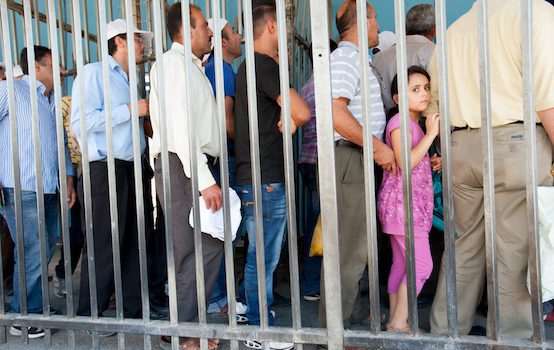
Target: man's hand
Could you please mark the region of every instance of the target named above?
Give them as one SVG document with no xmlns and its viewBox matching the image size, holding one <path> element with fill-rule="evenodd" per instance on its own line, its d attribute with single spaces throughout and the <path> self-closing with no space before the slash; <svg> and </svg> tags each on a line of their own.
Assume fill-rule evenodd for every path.
<svg viewBox="0 0 554 350">
<path fill-rule="evenodd" d="M 76 201 L 77 197 L 74 184 L 74 177 L 72 176 L 68 176 L 66 177 L 67 185 L 67 198 L 68 208 L 72 208 Z"/>
<path fill-rule="evenodd" d="M 291 121 L 291 125 L 290 130 L 291 128 L 291 134 L 295 134 L 298 128 L 296 124 L 292 118 Z M 282 122 L 282 119 L 280 119 L 278 123 L 278 128 L 281 133 L 285 132 L 284 131 L 284 126 Z"/>
<path fill-rule="evenodd" d="M 430 159 L 430 161 L 432 168 L 433 171 L 440 173 L 442 172 L 442 158 L 435 153 Z"/>
<path fill-rule="evenodd" d="M 203 198 L 206 204 L 206 209 L 210 209 L 214 212 L 220 209 L 222 205 L 222 192 L 220 187 L 216 184 L 211 186 L 201 191 L 200 191 Z"/>
<path fill-rule="evenodd" d="M 147 99 L 140 99 L 137 101 L 138 109 L 138 116 L 141 117 L 148 116 L 150 115 L 149 110 L 149 100 Z M 132 111 L 132 107 L 131 104 L 128 104 L 129 111 Z"/>
<path fill-rule="evenodd" d="M 377 144 L 377 148 L 374 142 L 374 160 L 378 165 L 382 167 L 384 171 L 391 172 L 395 177 L 397 173 L 397 167 L 395 159 L 394 152 L 385 144 L 379 141 Z"/>
</svg>

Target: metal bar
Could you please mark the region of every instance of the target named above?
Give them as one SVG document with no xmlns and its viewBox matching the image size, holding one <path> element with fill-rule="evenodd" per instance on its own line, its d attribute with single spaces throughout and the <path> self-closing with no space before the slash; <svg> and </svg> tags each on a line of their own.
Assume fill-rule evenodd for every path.
<svg viewBox="0 0 554 350">
<path fill-rule="evenodd" d="M 81 104 L 79 110 L 80 114 L 81 142 L 80 144 L 82 157 L 81 161 L 82 169 L 82 175 L 83 194 L 84 198 L 80 198 L 85 214 L 85 223 L 86 245 L 91 248 L 87 249 L 88 268 L 89 278 L 89 290 L 91 313 L 91 319 L 95 321 L 98 320 L 98 309 L 96 289 L 96 277 L 93 227 L 91 183 L 88 147 L 87 122 L 87 117 L 85 109 L 85 84 L 83 46 L 82 37 L 75 34 L 81 32 L 81 20 L 79 0 L 71 0 L 73 20 L 73 25 L 75 29 L 73 33 L 75 58 L 78 76 L 82 78 L 78 79 L 77 85 L 79 100 Z M 92 331 L 92 348 L 99 349 L 99 335 L 97 331 Z"/>
<path fill-rule="evenodd" d="M 320 194 L 324 254 L 323 259 L 324 268 L 323 270 L 325 290 L 326 316 L 328 344 L 329 349 L 334 350 L 343 349 L 343 326 L 341 296 L 340 283 L 339 251 L 336 177 L 335 172 L 334 128 L 332 118 L 317 118 L 317 140 Z M 328 23 L 329 13 L 327 6 L 321 6 L 320 0 L 310 0 L 310 5 L 313 52 L 314 79 L 316 110 L 316 115 L 325 116 L 332 116 L 331 81 L 329 39 L 329 27 Z"/>
<path fill-rule="evenodd" d="M 0 281 L 3 281 L 0 284 L 0 300 L 5 300 L 5 290 L 3 280 L 4 282 L 4 272 L 3 274 L 4 268 L 3 259 L 0 259 Z M 4 22 L 4 16 L 3 18 L 4 13 L 2 8 L 0 4 L 0 33 L 3 33 L 3 28 L 6 26 L 9 32 L 9 25 L 8 21 Z M 0 344 L 6 343 L 7 339 L 6 327 L 0 326 Z M 0 303 L 0 317 L 4 316 L 6 312 L 6 307 L 4 303 Z M 0 238 L 0 252 L 4 252 L 4 248 Z M 4 48 L 2 48 L 2 53 L 6 56 L 6 52 Z M 9 112 L 10 115 L 15 115 L 10 112 Z M 11 59 L 11 51 L 9 54 Z M 8 67 L 12 67 L 9 64 Z M 13 78 L 12 83 L 13 85 Z M 13 75 L 13 69 L 12 72 Z"/>
<path fill-rule="evenodd" d="M 142 318 L 145 324 L 150 322 L 150 309 L 148 283 L 148 276 L 146 250 L 145 221 L 144 192 L 143 194 L 142 157 L 140 139 L 140 131 L 138 109 L 137 70 L 135 48 L 134 34 L 133 17 L 133 8 L 131 0 L 125 0 L 125 16 L 127 27 L 127 35 L 129 75 L 131 111 L 132 136 L 134 160 L 134 174 L 135 186 L 137 229 L 139 247 L 139 259 L 142 301 Z M 144 348 L 148 350 L 152 348 L 151 336 L 144 333 Z"/>
<path fill-rule="evenodd" d="M 167 11 L 166 4 L 167 6 L 166 0 L 162 0 L 162 11 L 163 11 L 161 19 L 162 23 L 162 34 L 163 52 L 164 52 L 169 49 L 168 48 L 167 36 L 165 33 L 167 27 L 166 24 L 166 17 L 165 15 Z"/>
<path fill-rule="evenodd" d="M 215 91 L 221 92 L 216 95 L 217 110 L 219 118 L 220 138 L 220 177 L 222 193 L 224 227 L 224 231 L 232 234 L 226 234 L 224 242 L 224 255 L 225 261 L 228 314 L 229 326 L 234 328 L 237 327 L 236 314 L 236 299 L 233 245 L 230 210 L 229 187 L 229 179 L 228 156 L 226 127 L 227 127 L 225 108 L 224 81 L 223 65 L 218 62 L 223 63 L 222 34 L 220 30 L 215 30 L 213 34 L 214 44 L 214 62 L 219 63 L 214 65 L 215 69 L 216 87 Z M 220 18 L 220 0 L 212 0 L 213 19 Z M 230 346 L 231 350 L 238 350 L 239 346 L 238 341 L 231 341 Z M 223 7 L 225 7 L 225 0 L 222 0 Z M 218 28 L 215 24 L 213 28 Z"/>
<path fill-rule="evenodd" d="M 534 95 L 533 36 L 533 1 L 521 1 L 521 12 L 522 32 L 521 36 L 523 90 L 524 112 L 526 175 L 526 186 L 527 214 L 529 238 L 529 268 L 531 284 L 531 300 L 533 324 L 533 342 L 543 344 L 545 337 L 545 330 L 542 315 L 543 306 L 542 301 L 541 274 L 546 271 L 541 271 L 540 246 L 538 236 L 538 220 L 537 187 L 538 183 L 537 174 L 537 156 L 536 117 Z"/>
<path fill-rule="evenodd" d="M 103 6 L 107 9 L 107 21 L 112 21 L 113 19 L 113 4 L 112 0 L 107 0 L 107 5 L 106 7 L 104 2 Z M 101 26 L 99 28 L 101 28 L 102 24 Z M 99 19 L 100 21 L 100 16 Z M 98 29 L 100 30 L 102 29 Z M 100 10 L 100 7 L 99 8 Z"/>
<path fill-rule="evenodd" d="M 66 60 L 65 56 L 67 51 L 66 48 L 65 37 L 65 33 L 63 30 L 59 31 L 59 46 L 61 49 L 61 55 L 59 55 L 61 65 L 64 69 L 67 68 L 66 64 Z M 59 9 L 60 19 L 60 24 L 62 27 L 66 24 L 65 23 L 63 19 L 65 16 L 64 7 L 62 7 L 62 2 L 61 0 L 57 0 L 57 8 Z M 55 15 L 54 18 L 58 18 Z"/>
<path fill-rule="evenodd" d="M 98 6 L 99 1 L 95 1 L 95 13 L 97 28 L 97 34 L 98 34 L 100 29 L 99 12 L 99 4 Z M 97 40 L 96 42 L 97 50 L 97 57 L 100 58 L 101 56 L 101 47 Z"/>
<path fill-rule="evenodd" d="M 498 284 L 496 250 L 496 231 L 494 177 L 493 138 L 491 111 L 491 95 L 489 54 L 488 1 L 484 0 L 480 0 L 478 4 L 478 15 L 477 22 L 479 37 L 479 59 L 481 110 L 481 126 L 483 158 L 483 181 L 486 253 L 487 287 L 488 304 L 487 333 L 491 339 L 495 340 L 499 339 Z"/>
<path fill-rule="evenodd" d="M 237 10 L 238 15 L 237 17 L 238 21 L 238 25 L 237 32 L 245 37 L 244 36 L 244 31 L 243 16 L 242 1 L 244 0 L 237 0 Z"/>
<path fill-rule="evenodd" d="M 8 69 L 13 66 L 12 53 L 10 42 L 10 29 L 8 23 L 8 11 L 7 2 L 4 0 L 0 2 L 0 10 L 2 33 L 2 49 L 3 55 L 7 69 L 5 72 L 8 85 L 8 107 L 10 118 L 9 122 L 11 141 L 12 164 L 13 168 L 14 186 L 14 205 L 16 229 L 16 258 L 21 262 L 25 262 L 24 255 L 23 224 L 21 186 L 18 133 L 15 100 L 13 69 Z M 18 270 L 13 273 L 18 273 L 19 281 L 20 313 L 23 315 L 27 315 L 26 288 L 25 268 L 24 264 L 18 264 Z M 27 332 L 26 328 L 22 326 L 22 335 L 25 342 L 28 343 Z M 1 303 L 1 315 L 5 317 L 5 310 L 4 303 Z M 13 21 L 12 26 L 13 34 L 17 31 Z M 5 336 L 6 328 L 2 326 L 2 332 Z"/>
<path fill-rule="evenodd" d="M 276 0 L 276 7 L 278 38 L 280 87 L 281 105 L 281 119 L 283 126 L 283 148 L 287 206 L 287 219 L 289 237 L 288 241 L 291 301 L 292 325 L 292 329 L 297 330 L 302 327 L 301 315 L 300 292 L 300 282 L 298 262 L 298 247 L 297 232 L 295 186 L 295 172 L 293 141 L 291 130 L 291 117 L 288 48 L 286 21 L 285 0 Z M 296 350 L 302 350 L 302 344 L 296 346 Z"/>
<path fill-rule="evenodd" d="M 32 133 L 34 149 L 34 161 L 36 180 L 35 189 L 37 204 L 37 224 L 39 232 L 40 259 L 41 265 L 41 278 L 42 292 L 43 314 L 48 317 L 50 313 L 50 303 L 48 283 L 48 270 L 47 235 L 45 223 L 45 214 L 44 195 L 42 167 L 42 155 L 40 133 L 39 127 L 40 119 L 38 108 L 38 102 L 37 81 L 36 72 L 34 68 L 35 62 L 34 43 L 32 29 L 32 23 L 31 0 L 24 0 L 24 7 L 25 35 L 27 50 L 27 59 L 31 68 L 28 70 L 29 80 L 29 87 L 31 100 L 32 120 Z M 46 344 L 51 344 L 51 333 L 49 329 L 45 329 L 45 340 Z M 25 288 L 23 291 L 23 298 L 27 298 Z M 25 262 L 22 263 L 25 267 Z M 22 294 L 20 289 L 20 296 Z"/>
<path fill-rule="evenodd" d="M 435 3 L 435 9 L 437 40 L 436 52 L 437 62 L 438 81 L 432 84 L 438 84 L 440 105 L 440 125 L 441 129 L 440 134 L 441 144 L 443 199 L 445 231 L 445 246 L 444 257 L 446 268 L 446 282 L 448 287 L 446 288 L 447 300 L 447 313 L 449 332 L 450 337 L 455 338 L 459 336 L 458 330 L 456 278 L 455 261 L 455 244 L 454 209 L 452 193 L 452 181 L 451 176 L 452 172 L 451 147 L 451 132 L 448 85 L 447 45 L 446 38 L 447 23 L 446 10 L 446 0 L 437 0 Z"/>
<path fill-rule="evenodd" d="M 176 291 L 175 265 L 173 243 L 173 224 L 169 164 L 168 137 L 167 122 L 165 112 L 165 94 L 164 61 L 162 57 L 165 44 L 163 38 L 165 32 L 162 28 L 162 19 L 161 10 L 165 0 L 157 0 L 153 2 L 153 27 L 155 50 L 155 55 L 159 58 L 156 63 L 156 70 L 157 86 L 159 94 L 159 101 L 158 108 L 160 127 L 161 153 L 161 159 L 163 183 L 163 197 L 165 213 L 164 217 L 165 221 L 165 231 L 167 259 L 169 299 L 170 325 L 174 327 L 178 326 L 178 316 Z M 172 350 L 178 350 L 179 341 L 177 336 L 172 336 Z"/>
<path fill-rule="evenodd" d="M 12 33 L 12 42 L 14 46 L 14 50 L 16 54 L 14 55 L 13 64 L 19 64 L 19 60 L 18 53 L 20 52 L 19 48 L 19 44 L 17 38 L 17 31 L 15 17 L 15 11 L 11 11 L 9 19 L 11 27 L 13 28 Z M 8 22 L 3 22 L 6 23 Z"/>
<path fill-rule="evenodd" d="M 373 134 L 370 89 L 370 72 L 371 68 L 369 64 L 370 60 L 369 55 L 368 38 L 367 3 L 365 0 L 357 0 L 357 17 L 361 83 L 362 97 L 362 102 L 364 154 L 365 209 L 367 232 L 366 231 L 369 256 L 368 257 L 368 272 L 371 315 L 380 315 L 379 277 L 378 274 L 378 256 L 376 210 L 375 177 L 374 172 L 373 149 Z M 370 322 L 371 324 L 371 330 L 373 334 L 378 334 L 381 328 L 380 317 L 372 317 Z"/>
<path fill-rule="evenodd" d="M 227 14 L 227 0 L 221 0 L 221 16 L 222 18 L 226 18 Z M 212 7 L 212 8 L 216 8 L 214 6 L 213 4 Z M 215 9 L 214 10 L 214 18 L 215 16 Z M 237 30 L 236 28 L 235 30 Z"/>
<path fill-rule="evenodd" d="M 37 43 L 37 45 L 40 45 L 41 43 L 40 22 L 39 17 L 38 0 L 32 0 L 31 3 L 31 11 L 32 9 L 31 15 L 33 19 L 35 35 Z"/>
<path fill-rule="evenodd" d="M 404 218 L 404 227 L 406 242 L 406 267 L 407 281 L 408 305 L 408 318 L 412 333 L 415 334 L 418 330 L 418 314 L 415 275 L 414 227 L 413 218 L 412 172 L 406 170 L 411 170 L 411 141 L 409 123 L 408 96 L 407 57 L 405 19 L 405 4 L 404 0 L 397 0 L 395 3 L 395 23 L 397 35 L 397 66 L 398 88 L 400 100 L 399 106 L 401 127 L 402 163 L 402 175 Z"/>
<path fill-rule="evenodd" d="M 269 327 L 268 317 L 267 294 L 265 259 L 262 197 L 261 166 L 259 144 L 258 120 L 255 64 L 252 7 L 252 3 L 248 0 L 244 0 L 242 4 L 244 8 L 245 40 L 245 50 L 247 85 L 248 107 L 250 145 L 251 168 L 252 178 L 252 186 L 254 193 L 255 236 L 255 242 L 248 242 L 256 245 L 256 261 L 258 284 L 258 294 L 260 318 L 260 327 L 263 331 Z M 265 342 L 264 347 L 269 346 Z"/>
<path fill-rule="evenodd" d="M 56 132 L 58 152 L 58 163 L 60 180 L 59 184 L 61 216 L 61 229 L 63 241 L 64 263 L 66 290 L 66 314 L 68 318 L 74 318 L 75 314 L 73 302 L 73 284 L 70 245 L 68 206 L 66 198 L 68 193 L 67 184 L 64 180 L 67 176 L 66 167 L 65 149 L 66 151 L 64 124 L 62 113 L 61 100 L 62 92 L 60 70 L 59 50 L 56 26 L 56 5 L 54 0 L 48 0 L 49 33 L 52 53 L 52 61 L 54 85 L 55 110 L 56 118 Z M 68 346 L 73 349 L 75 346 L 75 332 L 69 329 L 68 334 Z"/>
<path fill-rule="evenodd" d="M 87 6 L 88 1 L 87 0 L 83 0 L 83 4 L 84 8 L 83 13 L 83 23 L 85 39 L 85 46 L 84 44 L 85 52 L 85 59 L 87 63 L 90 63 L 90 42 L 89 33 L 88 12 L 88 4 Z"/>
<path fill-rule="evenodd" d="M 116 307 L 116 319 L 121 321 L 124 319 L 123 310 L 122 285 L 121 270 L 119 220 L 117 204 L 116 169 L 113 147 L 113 137 L 112 114 L 111 100 L 110 93 L 111 89 L 110 82 L 110 74 L 108 46 L 107 40 L 101 40 L 101 57 L 103 78 L 104 100 L 104 106 L 106 125 L 107 166 L 108 170 L 109 197 L 112 244 L 113 264 Z M 107 38 L 106 7 L 104 1 L 100 1 L 99 4 L 100 37 Z M 118 345 L 120 349 L 125 348 L 124 333 L 118 333 Z M 109 1 L 108 13 L 111 20 L 111 1 Z M 135 40 L 132 38 L 128 38 L 127 43 Z"/>
</svg>

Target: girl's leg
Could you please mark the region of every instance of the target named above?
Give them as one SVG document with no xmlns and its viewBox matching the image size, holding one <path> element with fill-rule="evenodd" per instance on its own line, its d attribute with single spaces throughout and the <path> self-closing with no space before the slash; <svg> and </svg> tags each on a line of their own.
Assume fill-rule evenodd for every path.
<svg viewBox="0 0 554 350">
<path fill-rule="evenodd" d="M 406 283 L 402 282 L 399 287 L 397 297 L 397 303 L 394 315 L 389 322 L 389 329 L 394 331 L 395 330 L 406 330 L 409 328 L 408 319 L 408 309 L 407 290 Z"/>
<path fill-rule="evenodd" d="M 396 311 L 396 309 L 398 298 L 398 294 L 396 293 L 389 293 L 389 320 L 392 319 L 392 318 Z"/>
<path fill-rule="evenodd" d="M 429 238 L 427 237 L 415 237 L 414 241 L 416 269 L 416 294 L 419 295 L 425 283 L 431 274 L 433 267 L 433 262 L 430 249 Z"/>
<path fill-rule="evenodd" d="M 400 241 L 404 239 L 404 236 L 389 235 L 392 251 L 392 261 L 393 261 L 388 281 L 389 303 L 389 310 L 390 312 L 389 321 L 395 318 L 398 302 L 398 293 L 399 287 L 405 278 L 405 255 L 403 251 L 403 243 Z"/>
</svg>

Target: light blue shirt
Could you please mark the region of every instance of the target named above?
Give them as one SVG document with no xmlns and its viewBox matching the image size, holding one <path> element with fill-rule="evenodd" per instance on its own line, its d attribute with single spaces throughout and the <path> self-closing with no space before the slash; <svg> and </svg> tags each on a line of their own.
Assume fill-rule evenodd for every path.
<svg viewBox="0 0 554 350">
<path fill-rule="evenodd" d="M 102 160 L 107 158 L 106 126 L 106 116 L 102 67 L 102 62 L 95 62 L 84 66 L 85 101 L 80 101 L 79 90 L 79 83 L 82 78 L 79 74 L 73 82 L 71 113 L 71 127 L 75 132 L 78 140 L 81 145 L 83 132 L 87 132 L 89 162 Z M 109 56 L 109 75 L 113 140 L 114 159 L 133 161 L 133 151 L 131 113 L 128 107 L 130 100 L 130 85 L 127 75 L 113 57 Z M 141 153 L 145 151 L 145 141 L 142 119 L 139 120 Z M 81 108 L 85 109 L 87 124 L 87 130 L 81 130 Z"/>
<path fill-rule="evenodd" d="M 29 76 L 25 75 L 22 80 L 14 80 L 15 112 L 16 116 L 21 187 L 22 190 L 36 192 L 36 180 L 35 157 L 32 128 L 33 113 L 32 113 Z M 55 103 L 53 90 L 48 97 L 44 95 L 46 88 L 38 79 L 36 85 L 38 101 L 39 134 L 41 149 L 41 157 L 43 188 L 44 194 L 55 194 L 59 184 L 57 138 L 56 131 L 56 123 L 54 111 Z M 13 153 L 11 145 L 8 87 L 7 81 L 0 81 L 0 185 L 7 188 L 14 188 Z M 68 176 L 74 176 L 75 174 L 66 142 L 65 152 L 66 164 L 66 171 Z"/>
</svg>

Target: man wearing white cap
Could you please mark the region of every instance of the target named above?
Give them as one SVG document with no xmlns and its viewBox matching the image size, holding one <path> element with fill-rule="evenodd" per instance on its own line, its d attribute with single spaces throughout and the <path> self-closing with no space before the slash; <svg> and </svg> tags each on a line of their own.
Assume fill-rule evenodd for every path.
<svg viewBox="0 0 554 350">
<path fill-rule="evenodd" d="M 108 180 L 106 126 L 107 117 L 112 119 L 113 145 L 113 152 L 115 159 L 116 186 L 117 200 L 124 314 L 125 317 L 141 317 L 141 299 L 139 273 L 138 245 L 133 164 L 133 151 L 129 75 L 129 42 L 126 36 L 127 28 L 124 20 L 118 19 L 107 24 L 109 75 L 111 111 L 106 111 L 105 107 L 102 62 L 97 62 L 86 65 L 83 72 L 76 77 L 72 93 L 71 126 L 75 131 L 79 144 L 83 146 L 83 134 L 87 133 L 88 151 L 91 180 L 94 247 L 84 247 L 82 257 L 80 293 L 78 315 L 89 315 L 91 311 L 88 269 L 88 250 L 94 249 L 95 256 L 98 312 L 102 314 L 108 307 L 114 288 L 111 231 L 110 204 L 108 189 Z M 134 29 L 135 56 L 137 61 L 144 55 L 145 40 L 151 40 L 153 33 L 138 30 Z M 148 100 L 138 99 L 138 107 L 141 151 L 145 150 L 145 141 L 142 117 L 149 115 Z M 82 79 L 85 83 L 85 101 L 80 101 L 79 86 Z M 81 129 L 81 108 L 84 108 L 87 119 L 86 129 Z M 78 185 L 79 196 L 83 199 L 83 184 L 80 176 Z"/>
</svg>

